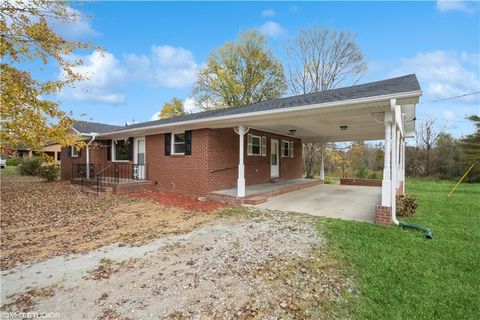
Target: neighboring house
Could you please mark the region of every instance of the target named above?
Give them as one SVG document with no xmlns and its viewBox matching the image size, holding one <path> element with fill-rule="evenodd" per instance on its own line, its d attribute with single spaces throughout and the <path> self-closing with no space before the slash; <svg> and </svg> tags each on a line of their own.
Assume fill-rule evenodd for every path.
<svg viewBox="0 0 480 320">
<path fill-rule="evenodd" d="M 80 121 L 75 124 L 75 129 L 87 143 L 87 147 L 81 150 L 62 148 L 62 179 L 69 179 L 81 177 L 114 176 L 114 183 L 142 180 L 150 181 L 158 190 L 203 195 L 218 190 L 236 187 L 236 196 L 239 200 L 245 197 L 246 187 L 280 179 L 294 179 L 302 177 L 302 142 L 336 142 L 358 140 L 385 140 L 385 167 L 382 185 L 382 203 L 377 209 L 378 213 L 388 218 L 394 206 L 396 191 L 404 192 L 404 154 L 405 138 L 415 136 L 415 107 L 421 95 L 421 90 L 415 74 L 402 77 L 321 92 L 271 100 L 237 107 L 190 114 L 183 116 L 134 124 L 121 127 Z M 322 165 L 321 180 L 324 175 Z"/>
<path fill-rule="evenodd" d="M 56 164 L 61 164 L 61 145 L 57 143 L 52 143 L 44 146 L 44 150 L 43 148 L 44 153 L 52 158 Z M 24 158 L 28 158 L 34 156 L 38 155 L 37 154 L 36 152 L 29 148 L 21 147 L 21 146 L 12 150 L 10 154 L 14 157 Z"/>
</svg>

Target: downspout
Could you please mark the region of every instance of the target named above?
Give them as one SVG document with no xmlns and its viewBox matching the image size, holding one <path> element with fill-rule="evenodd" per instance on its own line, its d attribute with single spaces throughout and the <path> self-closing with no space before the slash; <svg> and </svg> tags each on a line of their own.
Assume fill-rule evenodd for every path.
<svg viewBox="0 0 480 320">
<path fill-rule="evenodd" d="M 433 238 L 432 231 L 428 228 L 414 224 L 407 223 L 398 221 L 396 217 L 396 194 L 398 175 L 398 159 L 400 148 L 398 148 L 399 143 L 400 139 L 397 139 L 397 135 L 401 133 L 397 131 L 396 115 L 395 117 L 396 109 L 396 100 L 392 98 L 391 103 L 391 112 L 392 116 L 391 129 L 392 133 L 391 134 L 391 164 L 392 162 L 391 169 L 391 214 L 392 222 L 396 225 L 400 227 L 410 229 L 419 230 L 423 231 L 424 235 L 428 240 Z"/>
<path fill-rule="evenodd" d="M 86 176 L 88 180 L 90 177 L 90 168 L 89 163 L 90 165 L 89 152 L 89 147 L 90 145 L 96 138 L 97 133 L 91 133 L 92 137 L 90 141 L 87 143 L 86 148 Z"/>
</svg>

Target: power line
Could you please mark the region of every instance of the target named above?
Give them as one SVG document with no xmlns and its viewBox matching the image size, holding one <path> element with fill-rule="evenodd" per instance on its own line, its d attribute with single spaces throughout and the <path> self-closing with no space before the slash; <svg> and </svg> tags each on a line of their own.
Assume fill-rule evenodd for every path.
<svg viewBox="0 0 480 320">
<path fill-rule="evenodd" d="M 473 95 L 480 94 L 480 91 L 475 91 L 477 92 L 473 92 L 460 95 L 445 98 L 434 100 L 429 100 L 424 102 L 437 102 L 449 100 L 461 98 L 467 96 Z"/>
</svg>

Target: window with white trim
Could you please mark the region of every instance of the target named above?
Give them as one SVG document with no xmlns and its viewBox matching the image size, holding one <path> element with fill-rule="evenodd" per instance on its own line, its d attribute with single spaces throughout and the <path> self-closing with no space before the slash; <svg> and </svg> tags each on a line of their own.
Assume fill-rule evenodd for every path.
<svg viewBox="0 0 480 320">
<path fill-rule="evenodd" d="M 80 152 L 76 147 L 72 146 L 71 149 L 71 157 L 74 158 L 78 158 L 80 156 Z"/>
<path fill-rule="evenodd" d="M 185 153 L 185 133 L 183 132 L 181 133 L 172 133 L 172 154 L 175 155 L 184 155 Z"/>
<path fill-rule="evenodd" d="M 247 155 L 253 155 L 260 156 L 262 151 L 262 137 L 250 134 L 248 136 Z"/>
<path fill-rule="evenodd" d="M 284 157 L 293 157 L 293 141 L 289 141 L 283 140 L 281 142 L 281 156 Z"/>
<path fill-rule="evenodd" d="M 132 146 L 130 142 L 130 139 L 123 139 L 119 140 L 113 140 L 112 143 L 112 161 L 120 162 L 125 161 L 125 162 L 130 160 L 131 150 Z"/>
</svg>

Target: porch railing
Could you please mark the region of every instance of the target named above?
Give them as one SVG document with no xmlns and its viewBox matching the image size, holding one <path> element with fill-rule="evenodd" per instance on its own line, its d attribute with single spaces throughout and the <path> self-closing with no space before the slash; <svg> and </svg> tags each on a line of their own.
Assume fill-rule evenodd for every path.
<svg viewBox="0 0 480 320">
<path fill-rule="evenodd" d="M 87 187 L 93 188 L 97 194 L 106 187 L 115 184 L 132 182 L 140 180 L 147 180 L 147 164 L 116 163 L 103 164 L 89 164 L 89 172 L 87 175 L 87 166 L 84 164 L 73 164 L 72 171 L 72 179 L 81 181 L 82 190 Z"/>
</svg>

